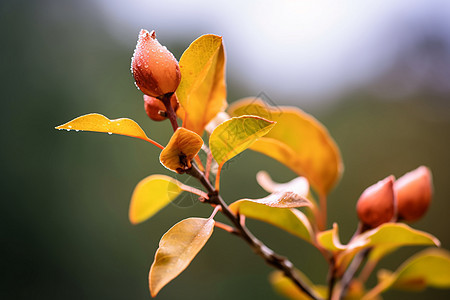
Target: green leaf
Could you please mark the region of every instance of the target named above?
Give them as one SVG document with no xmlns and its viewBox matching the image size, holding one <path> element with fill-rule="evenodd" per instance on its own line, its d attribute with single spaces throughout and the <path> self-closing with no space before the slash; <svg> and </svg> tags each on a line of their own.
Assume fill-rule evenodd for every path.
<svg viewBox="0 0 450 300">
<path fill-rule="evenodd" d="M 275 122 L 270 121 L 256 116 L 242 116 L 229 119 L 218 126 L 215 129 L 212 133 L 209 141 L 211 152 L 214 158 L 220 166 L 230 159 L 243 151 L 249 147 L 259 138 L 266 134 L 275 126 Z"/>
<path fill-rule="evenodd" d="M 111 120 L 100 114 L 94 113 L 84 115 L 74 119 L 62 125 L 56 127 L 56 129 L 62 130 L 63 129 L 70 131 L 70 130 L 81 131 L 89 131 L 123 135 L 138 138 L 144 140 L 153 144 L 161 149 L 164 149 L 161 145 L 152 140 L 147 137 L 145 133 L 142 129 L 136 122 L 132 120 L 127 118 L 123 118 Z"/>
<path fill-rule="evenodd" d="M 339 179 L 343 170 L 342 159 L 337 145 L 324 126 L 312 116 L 295 107 L 273 107 L 266 104 L 261 99 L 250 98 L 246 98 L 232 104 L 228 110 L 231 116 L 250 115 L 256 115 L 277 122 L 277 126 L 270 132 L 251 146 L 251 149 L 260 152 L 281 162 L 301 176 L 305 176 L 313 187 L 322 195 L 327 195 L 335 185 Z"/>
<path fill-rule="evenodd" d="M 215 223 L 213 219 L 195 218 L 188 218 L 176 224 L 161 238 L 158 249 L 155 255 L 155 258 L 150 270 L 149 277 L 149 285 L 152 297 L 155 297 L 162 288 L 181 273 L 191 262 L 209 239 L 213 231 Z"/>
<path fill-rule="evenodd" d="M 171 177 L 163 175 L 151 175 L 140 181 L 134 190 L 130 204 L 129 211 L 129 219 L 132 224 L 138 224 L 148 219 L 172 201 L 182 192 L 181 183 Z"/>
<path fill-rule="evenodd" d="M 176 92 L 179 101 L 183 109 L 181 117 L 184 121 L 182 126 L 201 135 L 205 127 L 217 114 L 225 109 L 227 105 L 226 98 L 225 67 L 225 59 L 224 48 L 222 42 L 222 37 L 210 34 L 199 37 L 193 42 L 183 54 L 179 62 L 181 74 L 181 81 Z"/>
<path fill-rule="evenodd" d="M 448 251 L 441 249 L 427 249 L 406 260 L 394 273 L 384 270 L 380 270 L 379 275 L 379 284 L 371 290 L 363 299 L 367 300 L 391 288 L 414 291 L 425 289 L 428 286 L 438 288 L 450 288 L 450 254 Z"/>
<path fill-rule="evenodd" d="M 267 205 L 250 200 L 240 200 L 230 204 L 229 209 L 236 214 L 238 213 L 247 217 L 262 221 L 271 224 L 280 228 L 311 243 L 313 234 L 312 228 L 307 218 L 303 213 L 296 209 L 272 207 Z"/>
</svg>

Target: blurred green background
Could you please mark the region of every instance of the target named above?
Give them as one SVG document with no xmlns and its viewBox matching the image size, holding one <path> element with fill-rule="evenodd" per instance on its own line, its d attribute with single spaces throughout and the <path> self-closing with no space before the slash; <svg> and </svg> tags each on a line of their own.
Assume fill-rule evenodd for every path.
<svg viewBox="0 0 450 300">
<path fill-rule="evenodd" d="M 2 194 L 0 299 L 149 299 L 147 275 L 160 238 L 176 221 L 191 216 L 209 216 L 211 209 L 184 197 L 179 205 L 169 205 L 149 221 L 133 227 L 127 218 L 129 200 L 136 182 L 151 174 L 169 172 L 158 163 L 158 148 L 139 140 L 102 134 L 62 132 L 52 128 L 77 116 L 91 112 L 99 112 L 111 118 L 131 117 L 154 139 L 165 145 L 170 135 L 170 124 L 151 122 L 144 113 L 141 93 L 135 88 L 129 67 L 139 28 L 157 28 L 159 38 L 178 58 L 193 39 L 204 33 L 229 34 L 224 36 L 226 45 L 235 50 L 229 52 L 228 87 L 229 102 L 264 92 L 275 104 L 299 106 L 323 122 L 339 145 L 344 159 L 345 174 L 329 200 L 329 225 L 338 221 L 344 243 L 350 237 L 357 223 L 354 207 L 360 194 L 366 187 L 391 174 L 398 177 L 420 165 L 430 166 L 434 177 L 435 197 L 427 215 L 412 227 L 431 232 L 440 239 L 444 248 L 450 249 L 449 219 L 450 201 L 450 44 L 448 19 L 435 23 L 426 30 L 418 30 L 424 23 L 403 27 L 410 37 L 404 47 L 384 61 L 383 71 L 363 82 L 348 84 L 337 92 L 329 87 L 327 94 L 311 93 L 302 98 L 302 86 L 292 85 L 289 91 L 274 76 L 274 87 L 283 86 L 280 96 L 263 79 L 242 77 L 250 67 L 230 56 L 239 54 L 239 45 L 232 45 L 231 21 L 218 25 L 207 19 L 214 7 L 204 6 L 204 18 L 180 19 L 163 16 L 161 25 L 153 18 L 162 3 L 132 0 L 136 16 L 129 25 L 116 21 L 106 1 L 2 0 L 0 4 L 2 117 L 1 178 Z M 211 239 L 186 271 L 161 291 L 157 299 L 281 299 L 266 282 L 271 270 L 240 240 L 217 229 Z M 240 198 L 265 196 L 264 191 L 256 184 L 255 173 L 267 169 L 278 182 L 291 180 L 295 174 L 274 161 L 250 150 L 233 160 L 223 174 L 222 189 L 224 198 L 229 203 Z M 252 230 L 278 252 L 287 256 L 316 283 L 325 283 L 326 265 L 318 253 L 304 242 L 265 224 L 249 221 Z M 430 289 L 421 293 L 387 292 L 384 299 L 450 299 L 450 291 Z M 393 269 L 421 247 L 401 249 L 381 262 L 383 267 Z M 370 45 L 362 55 L 369 56 L 384 50 L 384 45 Z M 245 8 L 255 8 L 253 17 L 259 17 L 257 8 L 271 1 L 251 2 Z M 345 66 L 356 57 L 347 57 L 336 74 L 347 75 Z M 168 1 L 164 13 L 173 6 L 180 12 L 185 4 Z M 280 65 L 278 70 L 268 68 L 266 76 L 292 68 L 288 65 Z M 118 2 L 113 5 L 126 11 L 128 1 Z M 255 36 L 260 33 L 256 23 L 249 23 L 247 28 L 254 28 Z M 281 10 L 284 4 L 291 1 L 282 1 L 278 4 Z M 268 16 L 261 15 L 262 19 L 273 22 Z M 438 5 L 442 1 L 424 2 Z M 140 1 L 144 7 L 138 14 Z M 329 8 L 325 3 L 321 11 Z"/>
</svg>

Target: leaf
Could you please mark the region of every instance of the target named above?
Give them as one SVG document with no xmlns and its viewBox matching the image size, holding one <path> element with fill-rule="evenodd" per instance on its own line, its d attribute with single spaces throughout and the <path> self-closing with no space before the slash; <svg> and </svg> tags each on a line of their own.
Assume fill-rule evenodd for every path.
<svg viewBox="0 0 450 300">
<path fill-rule="evenodd" d="M 336 263 L 342 267 L 349 262 L 356 252 L 366 248 L 374 247 L 376 249 L 379 247 L 384 248 L 383 252 L 387 253 L 391 252 L 397 248 L 405 246 L 431 245 L 440 246 L 440 242 L 437 238 L 430 234 L 422 231 L 416 230 L 403 223 L 385 223 L 376 228 L 359 235 L 348 244 L 345 246 L 345 250 L 340 254 L 336 261 Z"/>
<path fill-rule="evenodd" d="M 209 140 L 210 148 L 212 154 L 217 163 L 221 166 L 228 160 L 240 153 L 249 147 L 259 138 L 266 134 L 275 126 L 275 122 L 270 121 L 256 116 L 242 116 L 229 119 L 218 126 L 215 129 L 212 133 Z"/>
<path fill-rule="evenodd" d="M 279 191 L 281 192 L 275 192 L 263 198 L 257 199 L 242 199 L 235 202 L 235 203 L 239 202 L 238 206 L 246 202 L 249 202 L 261 204 L 271 207 L 282 208 L 295 208 L 299 207 L 312 206 L 309 200 L 293 192 L 288 191 L 286 192 Z"/>
<path fill-rule="evenodd" d="M 291 191 L 303 197 L 307 196 L 309 192 L 309 184 L 306 178 L 302 177 L 298 177 L 286 183 L 278 183 L 274 182 L 268 173 L 264 171 L 259 171 L 256 176 L 258 182 L 261 187 L 270 193 L 281 191 Z"/>
<path fill-rule="evenodd" d="M 166 147 L 162 151 L 160 155 L 160 162 L 168 169 L 174 171 L 178 173 L 184 173 L 187 169 L 191 168 L 191 161 L 197 154 L 201 148 L 203 144 L 203 140 L 199 135 L 194 132 L 180 126 L 174 133 Z"/>
<path fill-rule="evenodd" d="M 150 270 L 149 277 L 149 285 L 152 297 L 155 297 L 162 288 L 173 279 L 179 275 L 191 262 L 209 239 L 213 231 L 215 222 L 213 219 L 195 218 L 188 218 L 176 224 L 164 234 L 160 241 L 158 250 L 156 251 L 155 258 Z"/>
<path fill-rule="evenodd" d="M 161 149 L 164 149 L 161 145 L 154 141 L 148 138 L 145 133 L 142 129 L 136 122 L 132 120 L 127 118 L 123 118 L 111 120 L 104 116 L 100 114 L 94 113 L 90 113 L 92 114 L 83 115 L 55 128 L 60 130 L 64 129 L 68 130 L 101 132 L 106 133 L 123 135 L 138 138 L 144 140 L 153 144 Z"/>
<path fill-rule="evenodd" d="M 181 116 L 184 120 L 183 127 L 202 135 L 205 127 L 217 114 L 225 109 L 227 105 L 226 98 L 225 67 L 225 59 L 224 48 L 222 42 L 222 37 L 210 34 L 199 37 L 193 42 L 183 54 L 179 62 L 181 73 L 181 81 L 176 92 L 179 101 L 185 112 L 185 116 Z"/>
<path fill-rule="evenodd" d="M 262 221 L 271 224 L 280 228 L 311 243 L 313 234 L 312 227 L 307 218 L 303 213 L 295 209 L 271 207 L 264 204 L 249 200 L 240 200 L 230 204 L 229 209 L 236 214 L 238 213 L 247 217 Z"/>
<path fill-rule="evenodd" d="M 394 273 L 384 270 L 380 270 L 379 275 L 379 284 L 369 292 L 363 299 L 369 299 L 375 295 L 377 295 L 391 288 L 415 291 L 424 289 L 428 286 L 438 288 L 450 288 L 450 254 L 448 251 L 441 249 L 427 249 L 413 256 L 402 264 Z"/>
<path fill-rule="evenodd" d="M 317 235 L 317 243 L 323 247 L 323 248 L 332 252 L 337 252 L 342 251 L 346 249 L 346 246 L 341 243 L 340 240 L 338 230 L 338 224 L 334 223 L 332 229 L 325 231 L 319 232 Z"/>
<path fill-rule="evenodd" d="M 251 146 L 251 149 L 262 153 L 279 161 L 289 167 L 300 176 L 305 176 L 313 187 L 322 195 L 327 195 L 337 182 L 342 174 L 343 168 L 342 159 L 338 148 L 335 142 L 329 134 L 326 128 L 318 121 L 310 115 L 295 107 L 273 107 L 266 104 L 260 99 L 250 98 L 246 98 L 232 104 L 228 110 L 231 116 L 250 115 L 257 115 L 268 119 L 277 122 L 277 126 L 270 132 Z"/>
<path fill-rule="evenodd" d="M 348 245 L 351 249 L 353 247 L 353 243 L 357 244 L 361 240 L 368 240 L 364 247 L 381 246 L 395 246 L 399 247 L 403 246 L 422 245 L 431 245 L 440 246 L 440 242 L 437 238 L 430 234 L 422 231 L 416 230 L 403 223 L 385 223 L 378 227 L 362 234 L 355 239 L 356 240 Z"/>
<path fill-rule="evenodd" d="M 398 246 L 383 245 L 379 245 L 372 248 L 368 257 L 368 262 L 375 263 L 382 259 L 385 256 L 393 252 L 399 248 Z"/>
<path fill-rule="evenodd" d="M 287 277 L 280 271 L 274 271 L 270 276 L 270 281 L 274 289 L 280 294 L 284 296 L 289 299 L 296 300 L 309 300 L 312 298 L 306 294 L 295 285 L 292 280 Z M 325 299 L 327 294 L 327 289 L 322 286 L 314 285 L 303 273 L 298 270 L 295 270 L 297 274 L 302 280 L 306 284 L 320 296 Z"/>
<path fill-rule="evenodd" d="M 181 187 L 182 184 L 176 180 L 168 176 L 162 175 L 151 175 L 140 181 L 134 190 L 130 204 L 129 211 L 129 219 L 132 224 L 138 224 L 148 219 L 172 201 L 183 191 Z"/>
</svg>

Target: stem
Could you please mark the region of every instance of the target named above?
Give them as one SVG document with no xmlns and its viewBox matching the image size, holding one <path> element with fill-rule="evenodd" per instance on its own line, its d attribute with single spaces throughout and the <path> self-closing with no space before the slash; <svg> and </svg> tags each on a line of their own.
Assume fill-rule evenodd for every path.
<svg viewBox="0 0 450 300">
<path fill-rule="evenodd" d="M 365 283 L 368 279 L 375 268 L 378 262 L 379 261 L 368 261 L 364 266 L 359 275 L 359 278 L 358 278 L 360 282 Z"/>
<path fill-rule="evenodd" d="M 168 93 L 164 95 L 160 99 L 163 103 L 165 105 L 167 116 L 168 117 L 175 132 L 178 127 L 178 126 L 176 114 L 171 104 L 171 98 L 173 95 L 173 93 Z"/>
<path fill-rule="evenodd" d="M 302 279 L 296 274 L 294 266 L 288 259 L 277 254 L 254 236 L 243 223 L 241 224 L 239 216 L 236 216 L 229 208 L 217 191 L 205 176 L 198 168 L 194 163 L 191 168 L 186 171 L 186 173 L 193 177 L 198 179 L 208 192 L 209 196 L 208 202 L 222 206 L 222 212 L 233 224 L 236 230 L 236 234 L 248 243 L 255 252 L 259 255 L 270 265 L 282 271 L 286 277 L 290 278 L 296 286 L 302 290 L 306 294 L 313 299 L 317 300 L 322 299 L 308 285 L 304 283 Z"/>
<path fill-rule="evenodd" d="M 333 295 L 333 291 L 336 281 L 336 267 L 334 255 L 329 261 L 329 268 L 327 277 L 328 285 L 328 294 L 327 299 L 330 300 L 331 300 Z"/>
<path fill-rule="evenodd" d="M 341 287 L 340 292 L 339 299 L 342 299 L 345 295 L 346 294 L 351 282 L 364 259 L 365 259 L 370 252 L 371 248 L 368 248 L 363 250 L 356 255 L 344 274 L 341 281 Z"/>
<path fill-rule="evenodd" d="M 230 233 L 234 234 L 238 234 L 236 230 L 233 227 L 223 223 L 216 221 L 215 222 L 215 226 L 224 230 Z"/>
<path fill-rule="evenodd" d="M 319 230 L 322 231 L 326 229 L 327 217 L 327 197 L 323 195 L 319 195 L 319 199 L 320 205 L 319 214 L 317 220 Z"/>
</svg>

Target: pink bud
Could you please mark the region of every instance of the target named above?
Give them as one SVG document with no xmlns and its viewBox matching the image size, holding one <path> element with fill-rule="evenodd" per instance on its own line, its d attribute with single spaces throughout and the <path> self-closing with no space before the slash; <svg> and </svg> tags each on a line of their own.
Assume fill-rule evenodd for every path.
<svg viewBox="0 0 450 300">
<path fill-rule="evenodd" d="M 155 121 L 162 121 L 166 119 L 167 118 L 166 113 L 166 108 L 162 101 L 156 98 L 145 95 L 144 96 L 144 104 L 145 110 L 150 119 L 154 120 Z M 173 109 L 176 112 L 179 106 L 179 104 L 177 100 L 176 94 L 173 94 L 170 101 Z"/>
<path fill-rule="evenodd" d="M 390 176 L 369 187 L 363 192 L 358 201 L 356 207 L 358 216 L 361 222 L 370 229 L 375 228 L 384 223 L 389 222 L 392 220 L 395 214 L 395 199 L 393 187 L 394 181 L 394 176 Z"/>
<path fill-rule="evenodd" d="M 181 75 L 178 63 L 173 54 L 160 44 L 157 40 L 153 30 L 150 34 L 147 30 L 142 29 L 139 34 L 139 36 L 132 60 L 131 66 L 136 85 L 144 94 L 157 98 L 169 93 L 174 93 L 180 83 Z"/>
<path fill-rule="evenodd" d="M 415 221 L 421 218 L 426 212 L 430 204 L 432 196 L 432 176 L 430 170 L 424 166 L 420 166 L 420 167 L 404 175 L 395 182 L 394 189 L 396 193 L 398 204 L 398 215 L 400 220 L 411 221 Z"/>
</svg>

